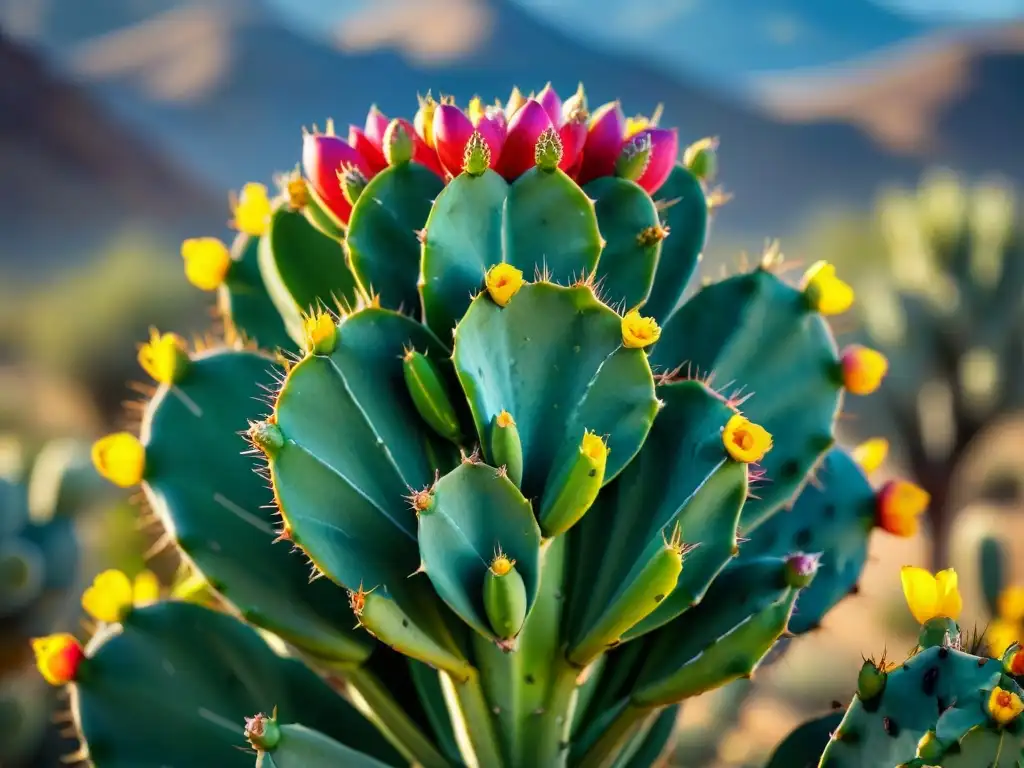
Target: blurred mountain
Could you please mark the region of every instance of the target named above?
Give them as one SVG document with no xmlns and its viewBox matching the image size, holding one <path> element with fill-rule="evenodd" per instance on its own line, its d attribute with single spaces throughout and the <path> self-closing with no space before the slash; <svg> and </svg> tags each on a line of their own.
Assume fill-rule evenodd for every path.
<svg viewBox="0 0 1024 768">
<path fill-rule="evenodd" d="M 88 92 L 54 75 L 36 54 L 0 34 L 0 163 L 6 181 L 0 188 L 0 273 L 18 271 L 18 277 L 77 258 L 110 237 L 112 231 L 128 226 L 167 231 L 169 221 L 185 227 L 191 222 L 211 222 L 210 201 L 225 199 L 156 152 L 131 129 L 112 119 Z"/>
<path fill-rule="evenodd" d="M 664 124 L 679 125 L 685 142 L 713 134 L 722 139 L 722 180 L 736 198 L 722 213 L 718 229 L 756 246 L 763 237 L 788 234 L 818 208 L 842 205 L 866 206 L 882 181 L 914 182 L 925 164 L 941 160 L 971 175 L 1006 168 L 1019 175 L 1020 100 L 1004 96 L 1023 76 L 1024 58 L 1015 46 L 994 54 L 975 39 L 944 38 L 937 46 L 957 45 L 970 76 L 964 87 L 944 90 L 933 102 L 933 142 L 888 142 L 861 119 L 872 99 L 830 110 L 796 109 L 792 104 L 825 103 L 838 95 L 832 82 L 788 90 L 767 81 L 748 104 L 707 84 L 687 80 L 625 53 L 569 36 L 508 0 L 382 0 L 372 3 L 338 3 L 348 9 L 339 25 L 324 24 L 318 40 L 282 18 L 277 0 L 90 0 L 88 8 L 78 0 L 0 0 L 0 9 L 20 8 L 20 32 L 50 53 L 56 63 L 137 132 L 214 188 L 226 189 L 295 165 L 300 147 L 300 128 L 333 117 L 339 124 L 361 123 L 368 105 L 375 102 L 388 114 L 412 116 L 416 91 L 454 94 L 462 104 L 473 94 L 504 98 L 511 84 L 538 89 L 550 78 L 563 94 L 585 81 L 592 106 L 622 95 L 627 112 L 650 112 L 659 101 L 665 104 Z M 940 90 L 949 70 L 912 56 L 886 68 L 866 68 L 863 82 L 888 82 L 894 105 L 924 90 Z"/>
</svg>

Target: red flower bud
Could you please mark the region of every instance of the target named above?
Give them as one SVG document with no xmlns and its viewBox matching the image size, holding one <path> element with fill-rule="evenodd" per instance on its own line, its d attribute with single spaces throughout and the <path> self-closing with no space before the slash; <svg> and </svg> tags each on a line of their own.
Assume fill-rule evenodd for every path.
<svg viewBox="0 0 1024 768">
<path fill-rule="evenodd" d="M 449 104 L 440 104 L 434 112 L 432 129 L 437 155 L 442 168 L 454 177 L 462 172 L 465 146 L 474 130 L 472 122 L 457 106 Z"/>
<path fill-rule="evenodd" d="M 346 224 L 352 209 L 344 194 L 338 180 L 338 172 L 348 165 L 354 166 L 368 178 L 373 175 L 369 165 L 364 157 L 338 136 L 306 133 L 303 140 L 302 163 L 304 174 L 318 196 L 334 215 Z"/>
<path fill-rule="evenodd" d="M 596 178 L 613 175 L 615 164 L 622 147 L 626 121 L 619 102 L 611 102 L 597 109 L 591 119 L 584 149 L 583 161 L 579 173 L 578 182 L 583 185 Z"/>
<path fill-rule="evenodd" d="M 535 99 L 530 99 L 513 115 L 508 125 L 508 131 L 497 168 L 499 172 L 508 181 L 513 181 L 536 164 L 535 152 L 538 139 L 545 130 L 552 128 L 551 120 L 543 107 Z"/>
<path fill-rule="evenodd" d="M 648 128 L 638 133 L 634 139 L 644 136 L 650 137 L 650 158 L 645 170 L 635 182 L 652 195 L 666 182 L 676 163 L 679 150 L 677 129 Z"/>
<path fill-rule="evenodd" d="M 548 115 L 553 127 L 560 127 L 562 120 L 562 101 L 549 81 L 536 97 L 536 99 L 541 105 Z"/>
<path fill-rule="evenodd" d="M 383 154 L 383 140 L 384 134 L 390 122 L 388 118 L 373 105 L 370 109 L 367 115 L 363 132 L 371 143 Z"/>
<path fill-rule="evenodd" d="M 363 156 L 373 175 L 375 175 L 388 166 L 381 149 L 373 144 L 362 129 L 349 125 L 348 144 L 354 148 L 359 154 Z"/>
<path fill-rule="evenodd" d="M 567 172 L 580 162 L 587 135 L 587 126 L 585 117 L 573 116 L 563 123 L 559 129 L 559 136 L 561 140 L 563 149 L 562 159 L 558 167 Z"/>
</svg>

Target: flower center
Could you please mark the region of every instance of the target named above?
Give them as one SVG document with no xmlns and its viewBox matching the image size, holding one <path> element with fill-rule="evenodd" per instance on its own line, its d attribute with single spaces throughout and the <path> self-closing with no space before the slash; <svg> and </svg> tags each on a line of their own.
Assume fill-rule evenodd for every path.
<svg viewBox="0 0 1024 768">
<path fill-rule="evenodd" d="M 1012 703 L 1011 697 L 1009 693 L 1005 691 L 998 693 L 997 699 L 997 703 L 1000 707 L 1009 708 Z"/>
<path fill-rule="evenodd" d="M 754 444 L 754 439 L 752 434 L 746 430 L 738 430 L 734 433 L 733 440 L 734 444 L 743 450 L 749 450 L 753 448 Z"/>
</svg>

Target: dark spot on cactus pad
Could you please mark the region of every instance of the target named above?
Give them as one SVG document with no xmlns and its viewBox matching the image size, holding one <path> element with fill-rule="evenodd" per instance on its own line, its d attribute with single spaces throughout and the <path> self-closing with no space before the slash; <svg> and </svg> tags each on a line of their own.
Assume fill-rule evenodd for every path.
<svg viewBox="0 0 1024 768">
<path fill-rule="evenodd" d="M 403 618 L 402 623 L 403 627 L 407 627 L 409 626 L 409 622 L 408 620 Z"/>
<path fill-rule="evenodd" d="M 835 504 L 826 504 L 823 508 L 823 514 L 826 518 L 831 519 L 835 517 L 837 509 Z"/>
<path fill-rule="evenodd" d="M 985 658 L 980 658 L 978 661 L 978 665 L 979 667 L 983 667 L 988 663 L 989 659 Z"/>
<path fill-rule="evenodd" d="M 942 660 L 946 659 L 949 655 L 949 649 L 944 646 L 940 647 L 937 654 L 939 659 Z"/>
<path fill-rule="evenodd" d="M 660 603 L 665 597 L 665 595 L 663 594 L 659 594 L 654 597 L 654 599 L 656 603 Z"/>
<path fill-rule="evenodd" d="M 527 674 L 524 679 L 526 683 L 531 685 L 535 683 L 535 677 L 531 674 Z"/>
<path fill-rule="evenodd" d="M 596 476 L 597 472 L 596 469 L 592 469 L 589 473 L 589 477 L 593 477 Z"/>
<path fill-rule="evenodd" d="M 854 584 L 850 589 L 848 594 L 851 595 L 856 595 L 860 593 L 860 589 L 859 584 Z"/>
<path fill-rule="evenodd" d="M 791 480 L 799 475 L 799 463 L 793 458 L 782 463 L 779 469 L 779 475 L 781 480 Z"/>
<path fill-rule="evenodd" d="M 888 736 L 895 738 L 899 736 L 900 728 L 896 721 L 889 717 L 883 717 L 883 728 Z"/>
<path fill-rule="evenodd" d="M 904 672 L 909 671 L 910 667 L 909 668 L 909 663 L 904 663 L 901 667 L 901 668 Z"/>
<path fill-rule="evenodd" d="M 943 697 L 939 696 L 936 701 L 937 701 L 937 709 L 940 716 L 949 708 L 949 706 Z"/>
<path fill-rule="evenodd" d="M 850 729 L 851 730 L 841 731 L 837 730 L 833 737 L 838 741 L 844 742 L 849 745 L 855 744 L 859 742 L 861 737 L 857 731 Z"/>
<path fill-rule="evenodd" d="M 805 527 L 797 532 L 794 537 L 794 543 L 799 547 L 804 547 L 808 545 L 812 538 L 812 532 L 809 527 Z"/>
<path fill-rule="evenodd" d="M 924 695 L 930 697 L 935 695 L 936 688 L 939 676 L 939 667 L 930 667 L 925 673 L 922 679 L 922 691 Z"/>
</svg>

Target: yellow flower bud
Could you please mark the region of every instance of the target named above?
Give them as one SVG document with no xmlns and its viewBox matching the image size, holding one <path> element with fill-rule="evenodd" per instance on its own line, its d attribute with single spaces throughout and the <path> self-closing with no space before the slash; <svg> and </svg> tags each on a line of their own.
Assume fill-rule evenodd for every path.
<svg viewBox="0 0 1024 768">
<path fill-rule="evenodd" d="M 728 421 L 723 431 L 723 443 L 730 456 L 736 461 L 746 463 L 752 463 L 760 461 L 773 445 L 772 436 L 762 427 L 752 422 L 741 414 L 735 413 Z"/>
<path fill-rule="evenodd" d="M 849 392 L 858 395 L 868 395 L 877 390 L 888 370 L 888 362 L 885 356 L 878 351 L 858 345 L 852 345 L 843 351 L 841 358 L 844 385 Z"/>
<path fill-rule="evenodd" d="M 623 346 L 629 348 L 645 348 L 657 342 L 660 337 L 661 330 L 654 318 L 641 316 L 638 310 L 632 310 L 623 317 L 621 322 L 622 340 Z"/>
<path fill-rule="evenodd" d="M 142 480 L 145 468 L 145 450 L 138 438 L 127 432 L 120 432 L 105 436 L 94 443 L 91 452 L 92 461 L 99 474 L 116 485 L 127 488 L 137 484 Z"/>
<path fill-rule="evenodd" d="M 250 182 L 244 185 L 233 208 L 235 228 L 244 233 L 254 236 L 260 236 L 266 233 L 271 213 L 271 205 L 266 186 L 262 184 Z"/>
<path fill-rule="evenodd" d="M 956 621 L 959 617 L 962 610 L 962 600 L 958 587 L 958 581 L 956 571 L 950 568 L 933 574 L 922 568 L 911 566 L 904 566 L 901 570 L 901 578 L 904 594 L 911 613 L 919 623 L 924 624 L 934 618 L 944 617 Z"/>
<path fill-rule="evenodd" d="M 75 680 L 79 666 L 85 657 L 83 648 L 76 638 L 66 632 L 32 639 L 31 644 L 35 655 L 37 668 L 48 683 L 55 686 L 62 686 Z"/>
<path fill-rule="evenodd" d="M 889 447 L 888 441 L 883 438 L 871 438 L 858 445 L 851 453 L 853 459 L 861 468 L 865 474 L 869 475 L 878 470 L 887 458 Z"/>
<path fill-rule="evenodd" d="M 156 381 L 163 384 L 172 384 L 178 380 L 188 365 L 189 361 L 187 345 L 181 337 L 171 333 L 161 334 L 155 329 L 150 329 L 150 341 L 141 346 L 138 356 L 138 361 L 143 370 Z"/>
<path fill-rule="evenodd" d="M 486 274 L 485 280 L 486 288 L 492 300 L 501 307 L 507 306 L 512 297 L 518 292 L 524 283 L 522 271 L 507 263 L 500 263 L 491 267 Z"/>
<path fill-rule="evenodd" d="M 826 261 L 819 261 L 810 267 L 805 273 L 801 284 L 805 294 L 813 307 L 823 315 L 836 315 L 845 312 L 852 306 L 855 296 L 851 286 L 837 277 L 835 267 Z"/>
<path fill-rule="evenodd" d="M 901 480 L 887 482 L 878 494 L 877 505 L 877 525 L 888 532 L 901 537 L 911 537 L 917 532 L 919 519 L 926 510 L 930 502 L 930 495 L 919 486 L 909 481 Z"/>
<path fill-rule="evenodd" d="M 181 248 L 181 254 L 185 262 L 185 271 L 188 281 L 201 290 L 211 291 L 216 289 L 224 280 L 232 264 L 231 255 L 226 245 L 216 238 L 204 237 L 185 240 Z"/>
</svg>

